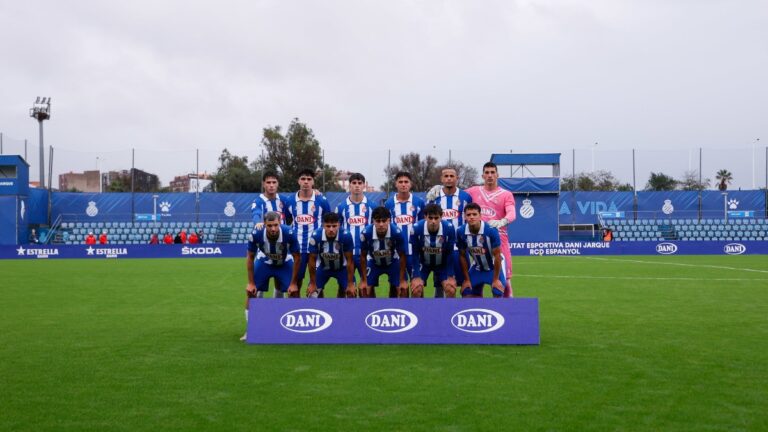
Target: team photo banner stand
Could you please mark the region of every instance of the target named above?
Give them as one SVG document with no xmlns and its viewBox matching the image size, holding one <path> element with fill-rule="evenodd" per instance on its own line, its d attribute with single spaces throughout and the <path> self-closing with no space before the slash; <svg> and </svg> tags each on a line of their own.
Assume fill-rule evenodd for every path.
<svg viewBox="0 0 768 432">
<path fill-rule="evenodd" d="M 249 306 L 249 318 L 246 341 L 251 344 L 483 344 L 506 345 L 538 345 L 540 341 L 538 298 L 516 298 L 510 299 L 323 299 L 314 300 L 302 299 L 251 299 Z"/>
</svg>

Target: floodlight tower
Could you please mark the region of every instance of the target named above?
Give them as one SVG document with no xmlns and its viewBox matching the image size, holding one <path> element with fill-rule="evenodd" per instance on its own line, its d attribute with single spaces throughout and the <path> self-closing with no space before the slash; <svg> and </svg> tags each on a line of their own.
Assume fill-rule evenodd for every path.
<svg viewBox="0 0 768 432">
<path fill-rule="evenodd" d="M 43 123 L 43 121 L 50 118 L 51 97 L 38 97 L 30 110 L 30 116 L 38 120 L 39 126 L 39 142 L 40 150 L 39 154 L 40 176 L 40 187 L 45 188 L 44 154 Z"/>
</svg>

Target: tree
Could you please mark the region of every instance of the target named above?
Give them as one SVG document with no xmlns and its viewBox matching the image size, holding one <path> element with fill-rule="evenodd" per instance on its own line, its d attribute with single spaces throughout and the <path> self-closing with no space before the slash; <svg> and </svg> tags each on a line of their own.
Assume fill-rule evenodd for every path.
<svg viewBox="0 0 768 432">
<path fill-rule="evenodd" d="M 674 190 L 679 182 L 673 178 L 662 173 L 657 173 L 651 172 L 649 179 L 645 187 L 645 191 L 667 191 Z"/>
<path fill-rule="evenodd" d="M 573 190 L 575 181 L 576 190 L 589 191 L 633 191 L 632 185 L 627 183 L 623 184 L 618 181 L 610 171 L 604 170 L 599 170 L 592 172 L 585 172 L 579 173 L 574 179 L 574 176 L 565 177 L 561 179 L 561 190 L 566 191 Z"/>
<path fill-rule="evenodd" d="M 706 178 L 702 179 L 699 183 L 699 178 L 698 171 L 694 170 L 684 172 L 682 179 L 678 183 L 681 190 L 688 191 L 698 191 L 707 189 L 709 187 L 710 179 Z"/>
<path fill-rule="evenodd" d="M 253 172 L 275 171 L 280 177 L 280 191 L 295 191 L 298 186 L 299 172 L 304 169 L 310 169 L 316 173 L 315 186 L 318 190 L 329 191 L 342 190 L 334 181 L 337 172 L 337 168 L 324 163 L 322 152 L 319 141 L 315 137 L 313 131 L 298 119 L 294 118 L 288 128 L 287 132 L 283 135 L 280 125 L 264 128 L 261 142 L 264 148 L 264 152 L 252 166 Z"/>
<path fill-rule="evenodd" d="M 400 163 L 392 165 L 384 170 L 387 179 L 386 183 L 382 186 L 382 190 L 395 190 L 395 175 L 401 171 L 410 172 L 412 179 L 412 190 L 418 192 L 425 191 L 434 184 L 439 184 L 439 181 L 433 184 L 432 180 L 438 161 L 433 156 L 429 155 L 422 159 L 421 155 L 415 152 L 411 152 L 400 156 Z"/>
<path fill-rule="evenodd" d="M 111 178 L 109 183 L 105 192 L 131 192 L 131 180 L 129 175 L 120 174 Z"/>
<path fill-rule="evenodd" d="M 725 169 L 720 169 L 716 175 L 716 179 L 719 183 L 718 184 L 718 188 L 721 192 L 727 190 L 728 186 L 733 181 L 732 173 Z"/>
<path fill-rule="evenodd" d="M 232 154 L 225 148 L 219 158 L 219 166 L 215 174 L 211 175 L 216 192 L 255 192 L 260 190 L 261 186 L 261 178 L 254 172 L 250 169 L 247 156 L 240 157 Z"/>
</svg>

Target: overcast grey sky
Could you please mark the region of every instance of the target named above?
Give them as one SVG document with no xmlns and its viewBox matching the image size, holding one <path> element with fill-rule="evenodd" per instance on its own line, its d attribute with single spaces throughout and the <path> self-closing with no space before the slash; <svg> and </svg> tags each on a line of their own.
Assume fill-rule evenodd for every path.
<svg viewBox="0 0 768 432">
<path fill-rule="evenodd" d="M 412 149 L 445 159 L 449 156 L 480 165 L 493 152 L 563 152 L 563 172 L 571 172 L 571 149 L 577 149 L 576 171 L 591 170 L 593 149 L 596 168 L 609 169 L 623 181 L 631 181 L 631 148 L 638 149 L 638 188 L 643 186 L 651 169 L 680 177 L 686 169 L 698 167 L 698 147 L 704 148 L 704 176 L 712 178 L 719 167 L 734 172 L 734 188 L 765 185 L 765 149 L 768 139 L 768 0 L 627 0 L 387 1 L 238 1 L 26 2 L 1 0 L 0 5 L 0 123 L 5 153 L 23 152 L 23 139 L 28 137 L 33 179 L 37 179 L 37 123 L 27 115 L 35 96 L 52 96 L 52 119 L 45 124 L 46 142 L 56 148 L 54 175 L 71 170 L 130 168 L 130 148 L 136 148 L 136 167 L 160 174 L 163 183 L 196 167 L 194 149 L 200 149 L 200 170 L 216 170 L 216 158 L 223 147 L 252 159 L 258 154 L 262 128 L 299 118 L 314 129 L 329 162 L 338 168 L 362 171 L 378 187 L 390 148 L 394 157 Z"/>
</svg>

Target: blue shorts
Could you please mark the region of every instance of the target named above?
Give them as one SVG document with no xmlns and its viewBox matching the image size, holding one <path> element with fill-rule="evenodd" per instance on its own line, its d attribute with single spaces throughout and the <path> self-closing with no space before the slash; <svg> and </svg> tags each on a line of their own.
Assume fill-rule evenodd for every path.
<svg viewBox="0 0 768 432">
<path fill-rule="evenodd" d="M 393 260 L 389 266 L 378 266 L 371 260 L 367 260 L 367 269 L 368 273 L 367 278 L 367 283 L 369 287 L 378 287 L 379 276 L 386 274 L 388 277 L 390 287 L 397 287 L 400 283 L 399 274 L 400 268 L 400 264 L 399 260 Z"/>
<path fill-rule="evenodd" d="M 346 267 L 340 270 L 327 270 L 320 268 L 316 270 L 316 284 L 318 290 L 323 290 L 330 278 L 334 278 L 337 280 L 338 284 L 340 290 L 346 290 L 348 285 L 347 275 L 347 271 Z"/>
<path fill-rule="evenodd" d="M 462 296 L 473 295 L 482 297 L 483 293 L 483 289 L 485 285 L 491 285 L 493 281 L 493 270 L 487 271 L 478 270 L 474 265 L 469 271 L 470 280 L 472 284 L 472 288 L 462 289 Z M 499 276 L 499 280 L 505 287 L 507 283 L 505 275 L 504 263 L 502 263 L 502 267 Z M 492 293 L 495 297 L 499 297 L 503 295 L 503 290 L 501 291 L 495 288 L 492 288 Z"/>
<path fill-rule="evenodd" d="M 275 278 L 275 287 L 283 292 L 287 292 L 292 276 L 293 264 L 293 260 L 286 261 L 283 265 L 277 266 L 266 264 L 266 258 L 260 258 L 255 260 L 254 271 L 254 283 L 259 291 L 269 291 L 269 278 Z"/>
</svg>

